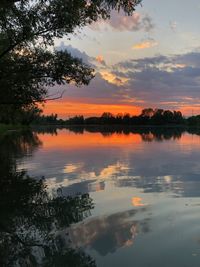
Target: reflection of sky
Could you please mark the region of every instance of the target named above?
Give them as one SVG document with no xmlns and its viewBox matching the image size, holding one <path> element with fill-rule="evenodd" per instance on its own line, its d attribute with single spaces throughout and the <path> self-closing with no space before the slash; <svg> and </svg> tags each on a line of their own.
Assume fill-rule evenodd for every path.
<svg viewBox="0 0 200 267">
<path fill-rule="evenodd" d="M 86 248 L 96 260 L 99 266 L 103 266 L 108 267 L 113 265 L 119 267 L 124 265 L 128 267 L 135 266 L 145 267 L 170 266 L 182 267 L 183 266 L 199 266 L 199 249 L 198 238 L 200 230 L 199 225 L 199 207 L 192 204 L 189 206 L 182 201 L 176 200 L 175 202 L 170 201 L 162 203 L 158 203 L 156 206 L 145 209 L 141 207 L 138 213 L 134 213 L 134 210 L 127 212 L 117 213 L 113 215 L 101 217 L 73 227 L 70 233 L 74 244 Z"/>
<path fill-rule="evenodd" d="M 112 181 L 115 187 L 133 187 L 142 189 L 145 192 L 165 192 L 172 193 L 176 195 L 193 196 L 199 196 L 198 190 L 200 167 L 198 159 L 200 155 L 200 137 L 196 135 L 191 135 L 184 133 L 180 139 L 175 139 L 160 141 L 152 141 L 152 133 L 148 139 L 142 135 L 130 133 L 129 135 L 115 134 L 105 137 L 100 133 L 93 133 L 75 134 L 66 130 L 61 130 L 58 135 L 52 135 L 48 134 L 44 135 L 40 134 L 39 137 L 44 146 L 36 152 L 32 158 L 26 158 L 21 167 L 29 169 L 29 172 L 35 176 L 46 176 L 50 188 L 58 188 L 62 187 L 66 192 L 75 193 L 80 191 L 85 192 L 101 191 L 105 189 L 106 183 Z M 149 140 L 145 142 L 142 140 Z"/>
<path fill-rule="evenodd" d="M 86 223 L 75 226 L 71 228 L 69 234 L 71 239 L 74 246 L 83 247 L 87 246 L 97 251 L 100 255 L 104 256 L 110 253 L 115 253 L 119 247 L 128 247 L 134 244 L 134 240 L 139 232 L 147 233 L 150 231 L 148 223 L 148 218 L 137 220 L 137 213 L 142 213 L 143 217 L 145 209 L 141 210 L 133 210 L 125 211 L 111 215 L 93 219 Z"/>
<path fill-rule="evenodd" d="M 56 40 L 56 47 L 60 49 L 67 49 L 75 56 L 80 57 L 87 63 L 92 64 L 96 71 L 96 77 L 89 86 L 78 88 L 71 86 L 63 86 L 66 91 L 63 100 L 48 102 L 45 110 L 47 113 L 55 112 L 63 117 L 76 114 L 82 114 L 89 115 L 102 113 L 104 111 L 109 111 L 114 113 L 123 112 L 137 113 L 144 107 L 150 106 L 168 109 L 180 109 L 186 114 L 199 113 L 199 91 L 200 81 L 199 76 L 200 40 L 198 27 L 200 19 L 199 14 L 200 8 L 198 0 L 191 0 L 189 4 L 187 0 L 171 0 L 167 1 L 151 0 L 142 0 L 142 6 L 137 7 L 135 12 L 132 17 L 127 17 L 122 13 L 112 12 L 110 21 L 100 21 L 90 26 L 83 29 L 75 35 L 71 36 L 70 41 L 67 36 L 61 40 Z M 62 89 L 56 87 L 55 91 Z"/>
</svg>

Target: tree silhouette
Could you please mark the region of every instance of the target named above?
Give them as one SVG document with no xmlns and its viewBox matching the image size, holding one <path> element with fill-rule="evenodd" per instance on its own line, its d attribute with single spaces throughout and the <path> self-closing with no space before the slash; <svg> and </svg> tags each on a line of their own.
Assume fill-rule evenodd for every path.
<svg viewBox="0 0 200 267">
<path fill-rule="evenodd" d="M 129 113 L 113 115 L 113 114 L 109 112 L 105 112 L 99 117 L 93 117 L 85 118 L 82 116 L 76 116 L 71 118 L 66 121 L 66 123 L 71 125 L 76 124 L 82 124 L 86 125 L 91 124 L 96 125 L 94 124 L 103 125 L 114 125 L 112 124 L 119 125 L 133 125 L 131 126 L 140 125 L 158 125 L 177 124 L 175 125 L 182 124 L 182 125 L 187 122 L 186 121 L 183 117 L 181 112 L 179 111 L 172 111 L 168 110 L 158 109 L 146 108 L 148 109 L 143 109 L 140 115 L 138 116 L 131 116 Z M 63 120 L 61 124 L 64 124 Z"/>
<path fill-rule="evenodd" d="M 57 51 L 50 49 L 54 44 L 55 38 L 69 37 L 77 28 L 81 28 L 99 19 L 108 19 L 112 9 L 118 10 L 123 9 L 126 14 L 131 15 L 136 6 L 142 0 L 99 0 L 95 1 L 91 0 L 25 0 L 2 0 L 0 3 L 0 97 L 0 114 L 9 109 L 8 115 L 17 113 L 47 99 L 47 88 L 56 84 L 65 84 L 72 83 L 78 86 L 83 84 L 87 85 L 94 75 L 93 70 L 79 59 L 72 57 L 70 53 L 66 51 Z M 15 122 L 16 118 L 12 115 L 9 122 Z"/>
</svg>

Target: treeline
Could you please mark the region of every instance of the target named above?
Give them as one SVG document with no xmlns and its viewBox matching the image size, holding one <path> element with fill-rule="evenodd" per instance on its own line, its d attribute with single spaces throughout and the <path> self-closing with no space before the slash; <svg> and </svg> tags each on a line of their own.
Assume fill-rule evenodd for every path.
<svg viewBox="0 0 200 267">
<path fill-rule="evenodd" d="M 187 119 L 187 124 L 193 126 L 200 126 L 200 115 L 196 115 L 198 116 L 192 116 Z"/>
<path fill-rule="evenodd" d="M 159 109 L 155 109 L 150 108 L 146 109 L 143 109 L 140 115 L 136 116 L 132 116 L 128 113 L 122 114 L 113 115 L 112 113 L 106 112 L 101 115 L 103 116 L 97 117 L 93 117 L 85 118 L 82 116 L 76 116 L 67 120 L 66 123 L 72 125 L 104 125 L 108 124 L 125 125 L 166 125 L 170 124 L 179 125 L 184 124 L 186 123 L 186 119 L 185 119 L 180 111 L 174 111 Z"/>
<path fill-rule="evenodd" d="M 128 113 L 114 115 L 109 112 L 104 112 L 101 116 L 97 117 L 87 117 L 87 118 L 82 115 L 77 115 L 65 120 L 59 119 L 57 114 L 45 115 L 43 114 L 41 109 L 34 108 L 27 111 L 27 110 L 19 114 L 15 114 L 15 120 L 11 121 L 0 115 L 0 123 L 13 123 L 14 121 L 20 124 L 31 125 L 59 125 L 63 126 L 70 125 L 119 125 L 142 126 L 149 126 L 170 125 L 174 126 L 178 125 L 191 126 L 200 126 L 200 115 L 185 118 L 180 111 L 172 111 L 168 110 L 147 108 L 142 110 L 141 114 L 137 116 L 133 116 Z"/>
<path fill-rule="evenodd" d="M 45 115 L 37 114 L 39 115 L 35 116 L 31 123 L 35 124 L 44 125 L 57 125 L 64 124 L 65 122 L 64 120 L 60 119 L 58 119 L 58 115 L 57 114 Z"/>
</svg>

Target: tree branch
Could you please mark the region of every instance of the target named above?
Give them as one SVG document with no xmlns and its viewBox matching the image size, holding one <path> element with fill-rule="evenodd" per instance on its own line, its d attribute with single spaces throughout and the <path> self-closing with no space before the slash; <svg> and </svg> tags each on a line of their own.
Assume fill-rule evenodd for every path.
<svg viewBox="0 0 200 267">
<path fill-rule="evenodd" d="M 55 100 L 60 99 L 62 98 L 65 91 L 64 89 L 60 94 L 59 96 L 51 98 L 45 98 L 41 100 L 31 100 L 33 101 L 29 104 L 34 103 L 40 103 L 44 102 L 51 101 Z M 16 104 L 24 105 L 29 103 L 17 102 L 0 102 L 0 105 L 18 105 Z"/>
<path fill-rule="evenodd" d="M 59 96 L 52 98 L 48 98 L 43 100 L 44 102 L 49 101 L 60 99 L 62 98 L 65 91 L 64 89 L 61 94 Z"/>
</svg>

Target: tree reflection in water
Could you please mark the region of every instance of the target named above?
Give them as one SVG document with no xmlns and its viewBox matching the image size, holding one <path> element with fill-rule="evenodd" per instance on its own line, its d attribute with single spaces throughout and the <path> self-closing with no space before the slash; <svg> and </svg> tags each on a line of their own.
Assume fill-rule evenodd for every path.
<svg viewBox="0 0 200 267">
<path fill-rule="evenodd" d="M 93 205 L 92 200 L 88 194 L 81 195 L 77 195 L 73 197 L 64 197 L 61 193 L 55 197 L 51 197 L 48 192 L 43 179 L 38 180 L 28 176 L 25 171 L 17 171 L 16 164 L 16 159 L 21 157 L 25 154 L 30 154 L 41 144 L 37 136 L 29 132 L 19 133 L 12 133 L 0 138 L 0 186 L 1 190 L 0 195 L 0 266 L 6 267 L 11 266 L 41 266 L 90 267 L 96 266 L 93 259 L 80 250 L 70 249 L 70 241 L 68 236 L 59 235 L 59 231 L 69 226 L 73 223 L 79 222 L 89 215 Z"/>
<path fill-rule="evenodd" d="M 143 142 L 150 142 L 157 141 L 162 142 L 160 141 L 175 139 L 173 140 L 180 139 L 182 135 L 190 130 L 184 127 L 141 127 L 112 125 L 113 126 L 107 125 L 101 125 L 95 126 L 91 125 L 84 125 L 86 126 L 79 125 L 75 126 L 71 125 L 66 127 L 66 129 L 78 134 L 84 134 L 84 132 L 95 133 L 100 133 L 105 137 L 109 137 L 115 134 L 122 135 L 138 134 L 140 135 Z M 197 130 L 193 132 L 197 133 Z M 38 131 L 41 132 L 41 130 Z"/>
</svg>

